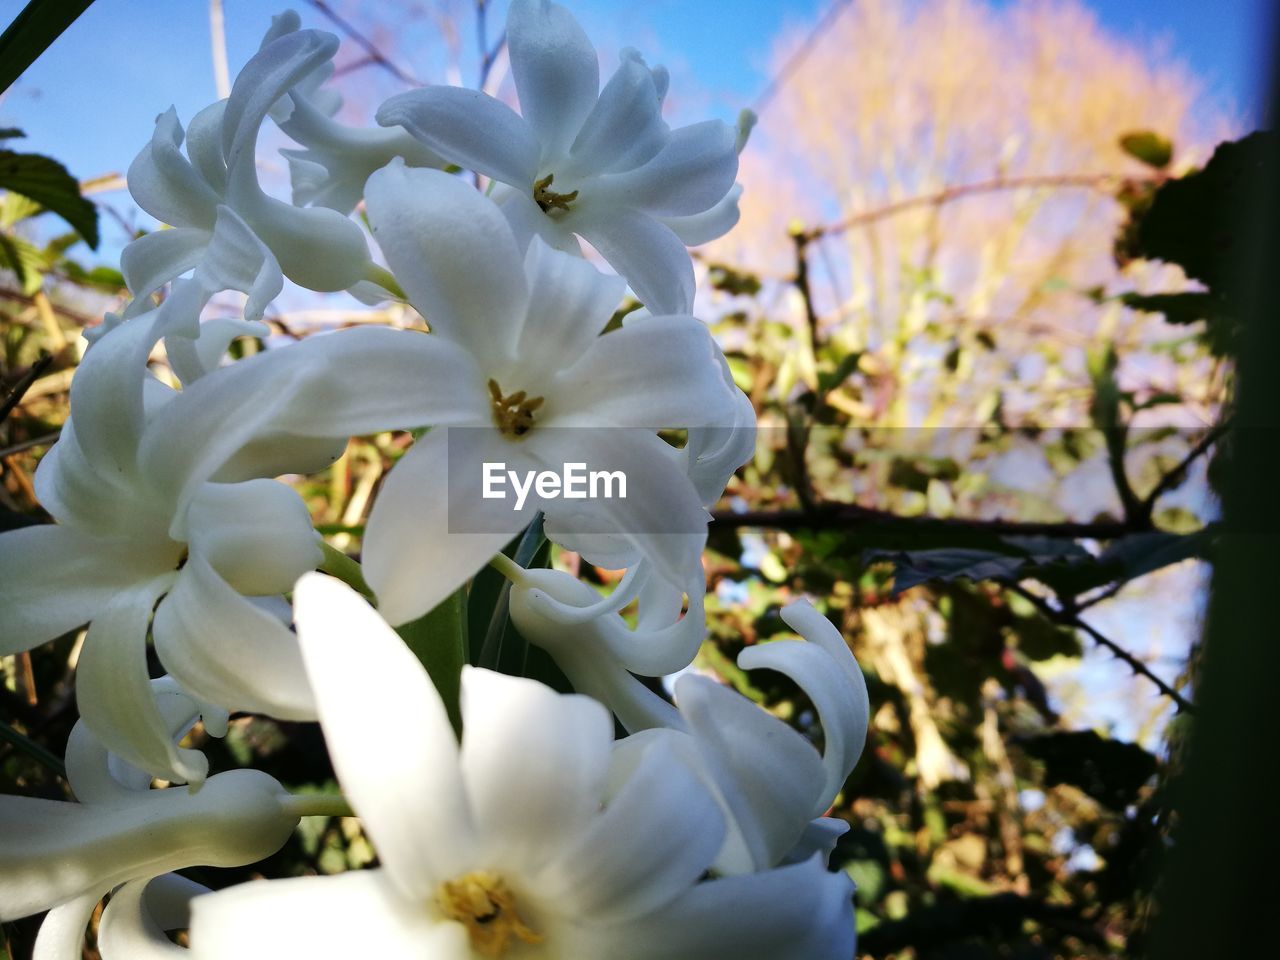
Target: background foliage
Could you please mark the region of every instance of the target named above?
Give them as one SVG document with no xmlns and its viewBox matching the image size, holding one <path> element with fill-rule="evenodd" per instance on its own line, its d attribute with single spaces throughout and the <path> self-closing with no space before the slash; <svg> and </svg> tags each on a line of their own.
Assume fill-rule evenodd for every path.
<svg viewBox="0 0 1280 960">
<path fill-rule="evenodd" d="M 1237 224 L 1275 174 L 1263 134 L 1212 146 L 1234 131 L 1224 119 L 1191 115 L 1192 80 L 1102 32 L 1080 4 L 859 0 L 781 46 L 758 132 L 744 157 L 743 223 L 727 239 L 700 251 L 700 315 L 711 322 L 762 422 L 756 458 L 732 481 L 716 513 L 706 558 L 711 635 L 697 663 L 820 742 L 812 708 L 784 677 L 738 672 L 736 652 L 784 633 L 779 607 L 807 594 L 842 628 L 869 679 L 874 716 L 868 749 L 834 810 L 852 824 L 832 863 L 855 878 L 860 955 L 944 958 L 1144 955 L 1171 825 L 1170 784 L 1182 766 L 1197 660 L 1196 597 L 1219 540 L 1215 491 L 1230 471 L 1234 367 L 1244 312 L 1228 266 L 1241 247 Z M 18 150 L 20 132 L 6 129 L 0 149 L 0 388 L 0 529 L 44 521 L 30 478 L 66 416 L 66 392 L 83 345 L 76 335 L 124 298 L 120 273 L 93 258 L 100 216 L 139 223 L 116 177 L 77 182 L 53 159 Z M 63 798 L 59 758 L 75 714 L 71 683 L 80 637 L 74 635 L 0 663 L 0 790 Z M 357 439 L 329 473 L 296 481 L 335 554 L 358 555 L 367 506 L 409 435 Z M 254 764 L 296 790 L 336 790 L 317 727 L 238 717 L 224 742 L 193 734 L 217 769 Z M 307 819 L 283 851 L 250 869 L 190 872 L 205 884 L 361 868 L 375 858 L 355 819 Z M 546 656 L 526 648 L 507 621 L 500 580 L 488 570 L 441 615 L 465 622 L 471 662 L 498 664 L 563 685 Z M 321 325 L 421 322 L 396 304 L 371 313 L 311 302 L 270 317 L 277 338 L 296 338 Z M 393 81 L 398 51 L 377 41 L 405 11 L 335 21 L 351 42 L 350 63 Z M 509 547 L 526 562 L 559 564 L 606 589 L 618 578 L 533 536 Z M 486 78 L 505 95 L 500 48 L 480 33 Z M 34 922 L 4 928 L 14 958 L 27 956 Z M 430 9 L 463 22 L 476 11 L 448 4 Z"/>
</svg>

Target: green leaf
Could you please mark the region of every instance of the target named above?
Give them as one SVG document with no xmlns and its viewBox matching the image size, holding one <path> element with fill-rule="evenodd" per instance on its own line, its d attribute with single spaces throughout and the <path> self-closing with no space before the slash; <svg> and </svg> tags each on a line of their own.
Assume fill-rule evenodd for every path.
<svg viewBox="0 0 1280 960">
<path fill-rule="evenodd" d="M 523 675 L 527 659 L 528 643 L 509 620 L 509 603 L 510 583 L 504 581 L 498 593 L 477 662 L 479 666 L 518 676 Z M 512 557 L 517 564 L 526 568 L 545 566 L 549 559 L 549 544 L 544 534 L 542 514 L 538 514 L 520 539 Z"/>
<path fill-rule="evenodd" d="M 1121 136 L 1118 143 L 1126 153 L 1138 160 L 1156 169 L 1163 169 L 1170 163 L 1173 153 L 1173 145 L 1170 140 L 1152 131 L 1136 131 Z"/>
<path fill-rule="evenodd" d="M 462 668 L 466 661 L 467 646 L 466 587 L 457 591 L 421 618 L 395 629 L 426 669 L 444 703 L 455 732 L 461 734 L 460 685 Z"/>
<path fill-rule="evenodd" d="M 35 60 L 91 4 L 92 0 L 31 0 L 0 36 L 0 95 L 4 92 Z"/>
<path fill-rule="evenodd" d="M 29 297 L 41 288 L 44 270 L 48 267 L 47 259 L 38 248 L 19 237 L 0 233 L 0 267 L 6 267 L 12 270 L 17 278 L 23 294 Z"/>
<path fill-rule="evenodd" d="M 60 776 L 65 777 L 65 769 L 61 760 L 42 746 L 11 727 L 4 722 L 0 720 L 0 741 L 4 741 L 9 743 L 18 750 Z"/>
<path fill-rule="evenodd" d="M 81 195 L 78 183 L 57 160 L 35 154 L 22 154 L 7 150 L 0 150 L 0 188 L 21 194 L 60 216 L 83 237 L 90 247 L 96 249 L 99 241 L 97 207 Z"/>
</svg>

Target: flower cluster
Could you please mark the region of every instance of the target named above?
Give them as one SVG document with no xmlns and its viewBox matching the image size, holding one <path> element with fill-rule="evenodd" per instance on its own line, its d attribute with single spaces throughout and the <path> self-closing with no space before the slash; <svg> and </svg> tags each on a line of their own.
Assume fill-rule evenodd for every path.
<svg viewBox="0 0 1280 960">
<path fill-rule="evenodd" d="M 839 631 L 803 600 L 781 613 L 799 636 L 745 649 L 738 665 L 787 673 L 809 695 L 823 724 L 823 750 L 728 687 L 688 670 L 705 636 L 703 550 L 710 507 L 754 449 L 755 415 L 706 326 L 693 316 L 694 271 L 687 247 L 723 235 L 737 222 L 737 158 L 749 127 L 712 121 L 672 130 L 661 117 L 669 78 L 629 49 L 603 87 L 595 51 L 569 12 L 547 0 L 512 0 L 506 32 L 520 112 L 476 90 L 432 86 L 391 98 L 368 130 L 335 121 L 340 99 L 326 86 L 338 40 L 280 15 L 228 96 L 183 124 L 169 109 L 128 173 L 133 197 L 168 228 L 135 240 L 121 256 L 133 300 L 97 328 L 72 386 L 70 419 L 36 474 L 37 495 L 56 523 L 0 534 L 0 656 L 25 650 L 87 624 L 75 680 L 80 717 L 65 760 L 74 802 L 0 796 L 0 920 L 49 910 L 36 952 L 42 960 L 78 957 L 88 917 L 110 891 L 97 942 L 107 960 L 188 953 L 218 960 L 370 951 L 384 957 L 849 958 L 855 948 L 850 880 L 825 865 L 845 823 L 825 816 L 863 749 L 869 708 L 863 677 Z M 396 629 L 415 631 L 488 564 L 507 577 L 510 621 L 555 661 L 576 694 L 485 668 L 462 667 L 459 699 L 437 685 Z M 361 566 L 338 581 L 301 497 L 276 477 L 324 470 L 355 435 L 410 429 L 417 439 L 386 478 L 367 518 Z M 259 770 L 210 771 L 204 753 L 179 743 L 195 722 L 218 737 L 235 711 L 321 724 L 344 797 L 295 796 Z M 277 851 L 302 816 L 355 812 L 380 856 L 377 869 L 208 890 L 172 872 L 185 867 L 249 865 Z M 362 326 L 228 359 L 234 338 L 268 333 L 261 317 L 288 280 L 309 290 L 408 300 L 430 330 Z M 531 475 L 571 465 L 625 478 L 626 496 L 561 498 L 540 483 L 516 508 L 496 509 L 478 494 L 481 463 Z M 564 548 L 625 575 L 606 597 L 564 570 L 523 567 L 502 551 L 530 525 Z M 257 139 L 269 119 L 292 139 L 293 204 L 267 196 L 256 177 Z M 245 295 L 242 317 L 203 319 L 211 299 L 230 290 Z M 160 380 L 147 364 L 161 344 L 175 378 Z M 639 679 L 680 674 L 670 700 Z M 189 950 L 163 932 L 189 926 Z M 584 257 L 581 237 L 614 272 Z M 620 310 L 628 288 L 644 309 Z M 166 675 L 150 678 L 149 647 Z M 370 233 L 348 215 L 362 204 Z"/>
</svg>

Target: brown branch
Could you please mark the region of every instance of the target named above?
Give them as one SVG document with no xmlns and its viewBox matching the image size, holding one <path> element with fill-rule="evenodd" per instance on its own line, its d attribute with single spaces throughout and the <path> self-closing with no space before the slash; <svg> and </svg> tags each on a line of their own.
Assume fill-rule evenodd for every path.
<svg viewBox="0 0 1280 960">
<path fill-rule="evenodd" d="M 386 71 L 399 80 L 412 86 L 419 87 L 423 84 L 391 61 L 376 44 L 330 7 L 326 0 L 306 0 L 310 5 L 325 16 L 349 38 L 366 52 L 370 61 Z"/>
<path fill-rule="evenodd" d="M 755 527 L 790 531 L 813 529 L 852 530 L 875 522 L 890 522 L 897 524 L 1002 536 L 1042 536 L 1069 539 L 1115 539 L 1147 528 L 1127 521 L 1099 522 L 1032 522 L 996 519 L 944 518 L 922 516 L 903 516 L 889 511 L 848 504 L 823 504 L 806 509 L 737 512 L 731 511 L 715 511 L 713 517 L 715 522 L 729 528 L 746 528 Z"/>
<path fill-rule="evenodd" d="M 99 322 L 100 318 L 87 315 L 50 302 L 50 306 L 54 313 L 83 326 L 91 326 Z M 36 297 L 8 288 L 0 288 L 0 300 L 10 300 L 30 306 L 37 306 Z"/>
<path fill-rule="evenodd" d="M 1049 174 L 997 178 L 946 188 L 936 192 L 912 197 L 856 214 L 842 221 L 810 230 L 805 235 L 810 241 L 841 234 L 850 230 L 918 207 L 939 206 L 974 195 L 1028 188 L 1089 189 L 1110 192 L 1117 185 L 1144 181 L 1149 178 L 1123 176 L 1114 174 Z"/>
<path fill-rule="evenodd" d="M 1224 420 L 1205 434 L 1187 453 L 1175 467 L 1163 475 L 1141 503 L 1141 507 L 1148 519 L 1152 514 L 1157 501 L 1164 494 L 1179 485 L 1194 462 L 1209 451 L 1230 430 L 1230 420 Z"/>
<path fill-rule="evenodd" d="M 1011 584 L 1010 589 L 1030 602 L 1047 618 L 1061 625 L 1081 630 L 1123 662 L 1137 675 L 1143 676 L 1155 685 L 1163 695 L 1169 698 L 1180 712 L 1195 714 L 1194 705 L 1154 673 L 1148 666 L 1127 650 L 1101 633 L 1070 610 L 1054 608 L 1048 601 L 1018 584 Z"/>
<path fill-rule="evenodd" d="M 0 405 L 0 424 L 4 421 L 35 382 L 53 362 L 53 356 L 47 353 L 42 353 L 21 378 Z"/>
</svg>

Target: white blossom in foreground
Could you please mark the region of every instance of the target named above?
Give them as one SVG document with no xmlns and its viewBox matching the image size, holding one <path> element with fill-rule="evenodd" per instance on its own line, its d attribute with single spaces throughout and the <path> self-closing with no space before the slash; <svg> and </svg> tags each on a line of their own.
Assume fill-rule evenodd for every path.
<svg viewBox="0 0 1280 960">
<path fill-rule="evenodd" d="M 588 241 L 626 279 L 640 300 L 656 314 L 685 314 L 692 308 L 694 277 L 686 243 L 702 243 L 726 233 L 737 220 L 736 195 L 730 198 L 737 170 L 738 131 L 721 121 L 708 121 L 672 130 L 660 117 L 668 82 L 666 70 L 648 68 L 637 53 L 627 50 L 614 77 L 601 89 L 596 51 L 568 10 L 546 0 L 513 0 L 508 13 L 507 34 L 511 65 L 522 114 L 480 91 L 437 85 L 391 97 L 378 112 L 379 123 L 402 126 L 444 159 L 501 183 L 494 196 L 522 237 L 539 236 L 557 248 L 578 251 L 577 235 Z"/>
<path fill-rule="evenodd" d="M 364 280 L 371 264 L 363 231 L 344 215 L 333 210 L 299 208 L 266 195 L 260 186 L 256 169 L 256 146 L 260 128 L 270 109 L 295 85 L 328 63 L 338 46 L 337 37 L 317 31 L 286 32 L 269 42 L 243 67 L 228 98 L 199 111 L 185 133 L 172 107 L 158 118 L 154 136 L 130 167 L 127 180 L 134 199 L 148 213 L 174 229 L 157 231 L 132 242 L 122 253 L 121 268 L 135 300 L 126 311 L 126 319 L 150 309 L 152 295 L 169 282 L 190 272 L 199 292 L 192 305 L 195 317 L 215 293 L 233 289 L 248 294 L 244 318 L 255 322 L 282 288 L 284 275 L 309 290 L 332 291 L 348 289 Z M 185 136 L 186 156 L 180 150 Z"/>
<path fill-rule="evenodd" d="M 561 696 L 533 681 L 467 668 L 463 676 L 463 737 L 459 745 L 437 692 L 401 640 L 361 598 L 339 582 L 313 573 L 300 580 L 295 593 L 298 628 L 335 771 L 382 859 L 382 868 L 338 875 L 248 884 L 194 900 L 191 933 L 195 960 L 252 960 L 316 952 L 443 960 L 479 958 L 638 958 L 847 960 L 853 947 L 848 878 L 826 872 L 816 858 L 772 872 L 700 882 L 725 834 L 717 804 L 688 766 L 663 744 L 615 753 L 608 711 L 581 695 Z"/>
<path fill-rule="evenodd" d="M 397 161 L 370 178 L 365 196 L 373 233 L 411 303 L 427 318 L 433 331 L 416 350 L 456 349 L 453 365 L 430 384 L 448 393 L 451 407 L 424 422 L 471 429 L 456 434 L 466 444 L 464 485 L 474 498 L 447 491 L 449 470 L 463 477 L 462 467 L 449 464 L 450 436 L 437 428 L 418 440 L 387 477 L 366 526 L 364 570 L 387 619 L 396 625 L 424 614 L 474 573 L 542 508 L 553 525 L 562 516 L 569 526 L 614 532 L 653 562 L 654 575 L 682 588 L 697 567 L 708 516 L 676 450 L 657 437 L 657 429 L 721 423 L 729 417 L 736 399 L 721 375 L 719 353 L 703 324 L 689 316 L 648 316 L 601 335 L 621 296 L 621 281 L 535 239 L 524 254 L 497 207 L 461 179 L 438 171 L 409 169 Z M 529 499 L 523 509 L 497 514 L 480 497 L 482 462 L 503 463 L 514 471 L 559 471 L 571 461 L 625 472 L 629 490 L 624 499 L 576 501 Z M 677 536 L 664 532 L 675 528 L 695 535 Z"/>
<path fill-rule="evenodd" d="M 175 746 L 148 694 L 147 639 L 149 623 L 157 652 L 168 671 L 194 695 L 230 710 L 250 710 L 288 719 L 310 719 L 314 715 L 294 636 L 266 598 L 286 592 L 298 575 L 318 565 L 322 550 L 299 494 L 269 478 L 283 471 L 282 456 L 309 470 L 331 461 L 343 448 L 331 440 L 294 442 L 278 436 L 255 448 L 245 434 L 262 421 L 221 416 L 230 398 L 220 371 L 201 379 L 189 396 L 172 391 L 149 375 L 145 361 L 170 319 L 162 308 L 115 328 L 88 352 L 72 383 L 71 414 L 58 441 L 36 470 L 35 488 L 41 502 L 59 523 L 0 533 L 0 656 L 28 649 L 88 622 L 90 626 L 77 667 L 76 694 L 82 718 L 114 752 L 161 779 L 199 784 L 208 768 L 203 753 Z M 179 410 L 200 403 L 222 432 L 196 432 Z"/>
<path fill-rule="evenodd" d="M 267 774 L 252 770 L 231 770 L 209 778 L 198 793 L 182 788 L 150 789 L 151 775 L 112 755 L 81 720 L 72 730 L 66 754 L 67 779 L 79 803 L 0 795 L 0 920 L 9 921 L 55 907 L 41 933 L 44 953 L 36 956 L 68 960 L 79 957 L 85 925 L 99 899 L 119 884 L 150 879 L 173 870 L 196 865 L 237 866 L 255 862 L 275 852 L 288 839 L 298 819 L 282 786 Z M 154 681 L 144 694 L 163 718 L 169 738 L 181 738 L 203 709 L 168 679 Z M 127 910 L 118 910 L 113 927 L 116 941 L 131 940 L 141 933 L 139 926 L 126 920 Z M 120 951 L 115 957 L 137 960 L 137 953 Z M 138 924 L 145 926 L 146 916 L 138 915 Z"/>
</svg>

